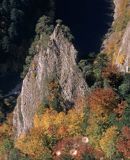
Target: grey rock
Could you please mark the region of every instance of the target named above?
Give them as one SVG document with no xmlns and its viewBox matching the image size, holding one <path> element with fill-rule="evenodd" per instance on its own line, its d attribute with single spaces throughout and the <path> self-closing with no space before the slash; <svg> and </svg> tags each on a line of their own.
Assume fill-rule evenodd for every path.
<svg viewBox="0 0 130 160">
<path fill-rule="evenodd" d="M 80 97 L 85 98 L 87 93 L 89 92 L 89 89 L 83 77 L 81 72 L 78 67 L 76 61 L 77 56 L 77 52 L 72 43 L 70 42 L 65 38 L 63 33 L 59 25 L 57 25 L 53 33 L 50 37 L 50 38 L 47 49 L 43 49 L 42 44 L 40 44 L 36 46 L 37 50 L 37 54 L 35 56 L 31 64 L 28 72 L 25 78 L 24 77 L 21 93 L 19 97 L 18 96 L 17 104 L 14 111 L 14 115 L 13 122 L 15 129 L 16 136 L 21 136 L 19 135 L 26 133 L 32 126 L 33 128 L 33 122 L 34 114 L 35 114 L 38 107 L 42 102 L 43 98 L 47 96 L 48 95 L 48 91 L 47 82 L 50 77 L 54 76 L 57 80 L 60 85 L 61 89 L 61 95 L 64 101 L 67 101 L 71 103 L 76 103 L 76 99 Z"/>
</svg>

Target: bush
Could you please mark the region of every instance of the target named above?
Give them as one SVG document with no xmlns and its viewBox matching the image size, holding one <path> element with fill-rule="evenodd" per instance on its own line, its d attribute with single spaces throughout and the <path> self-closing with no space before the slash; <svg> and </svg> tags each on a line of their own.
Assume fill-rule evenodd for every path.
<svg viewBox="0 0 130 160">
<path fill-rule="evenodd" d="M 61 25 L 61 28 L 65 37 L 71 42 L 74 40 L 74 36 L 72 35 L 69 27 L 64 25 Z"/>
<path fill-rule="evenodd" d="M 51 18 L 48 17 L 43 15 L 38 21 L 36 26 L 36 30 L 35 28 L 36 35 L 34 41 L 29 49 L 29 53 L 26 58 L 26 59 L 25 63 L 26 62 L 24 66 L 23 71 L 21 74 L 21 78 L 24 78 L 27 73 L 31 62 L 34 56 L 35 55 L 37 54 L 36 47 L 36 45 L 38 45 L 42 44 L 42 46 L 45 50 L 46 49 L 48 45 L 49 37 L 53 31 L 54 27 L 53 27 Z"/>
<path fill-rule="evenodd" d="M 106 53 L 99 53 L 96 58 L 94 62 L 94 68 L 97 69 L 97 67 L 100 71 L 104 68 L 107 67 L 109 61 L 108 57 Z"/>
<path fill-rule="evenodd" d="M 40 34 L 44 33 L 48 35 L 50 35 L 52 33 L 53 29 L 52 21 L 51 18 L 48 17 L 44 15 L 45 16 L 43 16 L 39 19 L 37 24 L 36 27 L 35 32 L 36 30 L 37 35 L 42 35 Z"/>
<path fill-rule="evenodd" d="M 8 139 L 10 138 L 4 138 L 3 136 L 3 140 L 0 141 L 0 155 L 1 157 L 4 153 L 5 154 L 9 153 L 12 148 L 13 150 L 13 144 L 12 140 Z"/>
<path fill-rule="evenodd" d="M 10 151 L 9 156 L 9 160 L 18 160 L 19 156 L 20 156 L 18 150 L 17 149 L 13 149 L 11 150 Z"/>
<path fill-rule="evenodd" d="M 47 152 L 45 153 L 39 157 L 38 156 L 38 160 L 53 160 L 51 153 Z"/>
<path fill-rule="evenodd" d="M 111 112 L 113 109 L 117 107 L 118 101 L 118 97 L 116 93 L 110 88 L 102 89 L 104 88 L 98 88 L 93 91 L 91 93 L 88 98 L 88 103 L 91 111 L 95 112 L 95 113 L 99 114 L 103 112 L 104 113 Z"/>
<path fill-rule="evenodd" d="M 109 128 L 108 128 L 102 137 L 100 141 L 100 145 L 102 150 L 103 150 L 106 155 L 106 157 L 111 159 L 112 157 L 116 152 L 116 141 L 118 136 L 118 132 L 117 127 L 113 126 Z"/>
<path fill-rule="evenodd" d="M 121 74 L 121 73 L 116 65 L 111 65 L 110 63 L 107 67 L 103 68 L 101 75 L 104 80 L 107 80 L 108 84 L 112 87 L 116 89 L 118 89 L 119 85 L 122 83 L 123 79 L 123 74 Z"/>
<path fill-rule="evenodd" d="M 3 141 L 3 145 L 6 151 L 11 150 L 9 149 L 13 148 L 13 142 L 9 139 L 4 139 Z"/>
<path fill-rule="evenodd" d="M 95 159 L 92 155 L 86 154 L 83 156 L 83 160 L 95 160 Z"/>
</svg>

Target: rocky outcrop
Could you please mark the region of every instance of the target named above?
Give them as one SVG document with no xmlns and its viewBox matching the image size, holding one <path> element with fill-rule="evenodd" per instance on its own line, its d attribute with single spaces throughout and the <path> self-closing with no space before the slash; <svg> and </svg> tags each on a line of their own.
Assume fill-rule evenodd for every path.
<svg viewBox="0 0 130 160">
<path fill-rule="evenodd" d="M 119 50 L 117 58 L 116 63 L 119 68 L 121 72 L 128 72 L 126 73 L 130 72 L 130 24 L 129 22 L 123 36 L 120 47 L 119 46 Z M 122 60 L 122 63 L 118 63 L 118 58 L 122 58 L 123 62 Z"/>
<path fill-rule="evenodd" d="M 120 16 L 120 12 L 119 11 L 120 5 L 121 5 L 123 0 L 113 0 L 114 6 L 115 6 L 114 9 L 114 20 L 115 20 Z"/>
<path fill-rule="evenodd" d="M 114 13 L 114 19 L 113 24 L 111 30 L 112 30 L 107 36 L 107 37 L 103 43 L 103 49 L 102 51 L 106 53 L 112 57 L 112 63 L 117 65 L 121 72 L 130 72 L 130 24 L 129 20 L 130 12 L 130 2 L 126 0 L 113 0 L 115 6 Z M 116 26 L 116 30 L 115 28 Z"/>
<path fill-rule="evenodd" d="M 79 70 L 76 62 L 77 52 L 72 43 L 70 42 L 65 38 L 63 33 L 59 25 L 55 28 L 55 29 L 53 33 L 50 38 L 47 49 L 44 49 L 41 42 L 40 44 L 36 46 L 37 50 L 37 53 L 34 58 L 32 62 L 28 72 L 23 82 L 21 93 L 17 101 L 17 105 L 14 111 L 14 117 L 13 122 L 16 129 L 16 135 L 19 136 L 19 135 L 27 132 L 33 125 L 33 118 L 38 106 L 42 103 L 44 97 L 45 98 L 48 94 L 48 82 L 51 77 L 55 77 L 59 84 L 61 89 L 60 96 L 61 96 L 63 101 L 66 102 L 71 102 L 68 104 L 72 104 L 76 103 L 76 99 L 79 97 L 84 98 L 88 90 L 88 86 L 83 78 L 81 71 Z"/>
<path fill-rule="evenodd" d="M 120 42 L 117 55 L 115 59 L 115 62 L 113 62 L 117 65 L 121 72 L 129 72 L 130 70 L 129 71 L 130 63 L 130 22 L 129 22 L 126 27 L 126 28 L 123 29 L 123 33 L 122 33 L 120 38 Z M 118 19 L 119 16 L 120 18 L 120 9 L 119 9 L 122 4 L 123 6 L 123 1 L 125 0 L 114 0 L 115 6 L 115 12 L 114 16 L 115 22 L 117 18 Z M 127 7 L 126 9 L 130 9 L 130 2 L 129 4 L 128 2 Z"/>
</svg>

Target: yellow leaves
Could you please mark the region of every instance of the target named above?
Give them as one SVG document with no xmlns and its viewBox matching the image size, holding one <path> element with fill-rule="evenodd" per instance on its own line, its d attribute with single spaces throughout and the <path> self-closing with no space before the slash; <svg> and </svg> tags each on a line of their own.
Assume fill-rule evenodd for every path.
<svg viewBox="0 0 130 160">
<path fill-rule="evenodd" d="M 41 126 L 41 123 L 39 122 L 41 122 L 38 115 L 35 115 L 34 118 L 34 127 L 37 128 Z"/>
<path fill-rule="evenodd" d="M 39 116 L 36 114 L 34 117 L 34 127 L 39 128 L 37 127 L 41 127 L 45 129 L 46 131 L 48 129 L 51 124 L 53 124 L 54 120 L 56 116 L 56 111 L 55 111 L 51 109 L 47 109 L 45 113 L 43 115 Z"/>
<path fill-rule="evenodd" d="M 36 158 L 34 157 L 38 157 L 45 152 L 46 148 L 42 145 L 42 130 L 38 129 L 34 129 L 27 135 L 21 135 L 17 140 L 15 144 L 15 147 L 19 149 L 25 154 L 31 155 L 29 156 Z"/>
<path fill-rule="evenodd" d="M 58 133 L 57 132 L 57 136 L 62 136 L 61 135 L 61 134 L 63 127 L 66 131 L 67 132 L 65 133 L 63 133 L 63 137 L 67 135 L 65 134 L 68 133 L 70 135 L 77 134 L 81 131 L 81 127 L 80 123 L 81 124 L 83 120 L 83 112 L 80 113 L 76 110 L 75 109 L 71 110 L 66 114 L 62 112 L 59 113 L 51 109 L 47 109 L 45 113 L 42 116 L 38 116 L 37 113 L 34 118 L 34 127 L 38 128 L 39 127 L 43 128 L 44 132 L 48 133 L 49 135 L 49 131 L 50 127 L 54 126 Z M 59 132 L 59 135 L 58 134 Z"/>
<path fill-rule="evenodd" d="M 34 118 L 34 128 L 26 135 L 22 135 L 16 142 L 16 147 L 20 150 L 25 154 L 28 154 L 33 157 L 34 156 L 38 157 L 39 156 L 45 152 L 47 148 L 43 145 L 42 140 L 45 134 L 46 135 L 50 137 L 56 137 L 57 140 L 60 140 L 61 138 L 79 135 L 81 135 L 82 130 L 81 128 L 81 124 L 83 120 L 83 112 L 80 112 L 75 109 L 70 110 L 67 114 L 66 114 L 62 112 L 59 113 L 52 109 L 46 109 L 42 116 L 41 114 L 40 116 L 36 114 Z"/>
<path fill-rule="evenodd" d="M 9 124 L 4 123 L 4 124 L 0 126 L 0 134 L 8 134 L 9 133 L 11 129 L 8 125 Z"/>
<path fill-rule="evenodd" d="M 126 55 L 122 54 L 119 54 L 117 58 L 117 60 L 118 64 L 124 65 L 122 64 L 124 64 L 126 59 Z"/>
<path fill-rule="evenodd" d="M 63 125 L 65 122 L 65 118 L 64 120 L 65 114 L 66 113 L 61 112 L 60 113 L 59 112 L 55 118 L 55 124 L 59 125 Z"/>
<path fill-rule="evenodd" d="M 108 118 L 108 114 L 104 114 L 103 116 L 97 113 L 90 113 L 88 121 L 88 126 L 86 132 L 87 136 L 89 137 L 90 143 L 96 147 L 98 149 L 100 149 L 99 141 L 102 135 L 102 131 L 101 127 L 103 127 L 103 125 L 107 122 Z M 98 125 L 101 124 L 101 126 Z"/>
<path fill-rule="evenodd" d="M 106 153 L 107 157 L 111 157 L 112 155 L 113 153 L 114 155 L 115 149 L 115 142 L 118 135 L 117 128 L 116 126 L 111 126 L 113 127 L 108 128 L 102 137 L 100 141 L 100 146 L 102 150 Z"/>
</svg>

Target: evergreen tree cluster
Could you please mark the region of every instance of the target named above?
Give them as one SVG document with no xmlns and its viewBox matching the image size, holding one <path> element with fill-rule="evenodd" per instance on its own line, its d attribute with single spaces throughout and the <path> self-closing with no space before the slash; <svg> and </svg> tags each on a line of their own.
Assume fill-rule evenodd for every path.
<svg viewBox="0 0 130 160">
<path fill-rule="evenodd" d="M 0 3 L 0 54 L 1 58 L 0 63 L 8 63 L 8 61 L 15 61 L 17 66 L 19 62 L 24 61 L 28 49 L 32 39 L 35 33 L 35 25 L 39 17 L 40 17 L 44 14 L 52 18 L 53 18 L 54 14 L 54 4 L 53 0 L 36 0 L 38 1 L 32 0 L 2 0 Z"/>
</svg>

